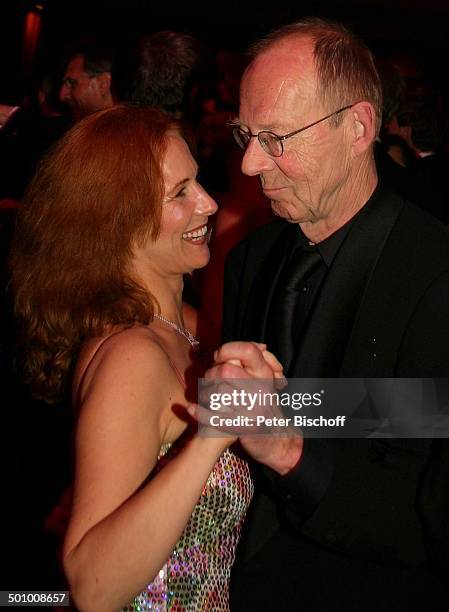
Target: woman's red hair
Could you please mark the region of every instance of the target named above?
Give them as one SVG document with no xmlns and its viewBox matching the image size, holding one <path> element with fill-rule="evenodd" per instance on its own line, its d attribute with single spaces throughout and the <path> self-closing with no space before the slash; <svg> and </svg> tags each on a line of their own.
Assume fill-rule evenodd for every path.
<svg viewBox="0 0 449 612">
<path fill-rule="evenodd" d="M 164 189 L 161 165 L 166 148 L 167 131 L 177 127 L 171 118 L 157 110 L 120 105 L 91 115 L 71 129 L 42 162 L 28 189 L 18 221 L 11 254 L 12 285 L 15 299 L 15 310 L 24 346 L 24 372 L 35 396 L 50 401 L 57 399 L 63 391 L 72 357 L 85 338 L 103 335 L 109 326 L 150 322 L 154 311 L 154 299 L 130 274 L 133 245 L 158 235 Z"/>
</svg>

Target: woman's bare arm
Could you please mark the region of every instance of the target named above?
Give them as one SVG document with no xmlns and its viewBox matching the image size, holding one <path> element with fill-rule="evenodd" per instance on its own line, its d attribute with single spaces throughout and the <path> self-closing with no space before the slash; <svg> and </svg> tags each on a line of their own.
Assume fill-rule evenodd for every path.
<svg viewBox="0 0 449 612">
<path fill-rule="evenodd" d="M 202 488 L 217 458 L 231 441 L 226 439 L 196 437 L 150 481 L 142 485 L 155 465 L 166 430 L 174 424 L 166 408 L 183 402 L 183 391 L 161 347 L 135 334 L 124 335 L 96 357 L 98 362 L 83 397 L 76 436 L 76 467 L 73 510 L 64 546 L 64 565 L 76 604 L 80 610 L 111 611 L 125 605 L 153 579 L 172 551 L 200 496 Z"/>
</svg>

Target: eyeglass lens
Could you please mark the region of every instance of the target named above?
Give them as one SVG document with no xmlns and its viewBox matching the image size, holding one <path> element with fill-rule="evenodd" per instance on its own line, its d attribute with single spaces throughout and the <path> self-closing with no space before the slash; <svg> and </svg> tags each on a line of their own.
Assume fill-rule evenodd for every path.
<svg viewBox="0 0 449 612">
<path fill-rule="evenodd" d="M 280 156 L 283 151 L 282 142 L 274 135 L 267 131 L 263 131 L 256 135 L 262 148 L 269 154 L 273 156 Z M 252 136 L 248 131 L 242 129 L 242 128 L 238 126 L 233 128 L 233 134 L 237 143 L 242 149 L 246 149 Z"/>
<path fill-rule="evenodd" d="M 258 137 L 259 141 L 263 149 L 268 153 L 273 156 L 279 156 L 282 154 L 283 150 L 281 141 L 273 134 L 269 132 L 259 132 Z"/>
</svg>

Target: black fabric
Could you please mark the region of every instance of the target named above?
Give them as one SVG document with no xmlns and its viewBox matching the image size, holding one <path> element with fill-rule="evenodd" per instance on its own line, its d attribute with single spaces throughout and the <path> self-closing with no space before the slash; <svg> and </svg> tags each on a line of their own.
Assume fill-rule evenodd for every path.
<svg viewBox="0 0 449 612">
<path fill-rule="evenodd" d="M 307 286 L 307 282 L 309 278 L 317 268 L 325 266 L 318 249 L 297 247 L 290 257 L 279 278 L 268 318 L 267 333 L 266 337 L 269 350 L 275 354 L 284 366 L 284 370 L 287 371 L 294 353 L 294 347 L 309 313 L 311 305 L 309 296 L 311 292 Z M 282 326 L 278 326 L 280 321 L 284 322 Z"/>
<path fill-rule="evenodd" d="M 233 575 L 232 610 L 299 608 L 304 611 L 370 609 L 399 611 L 413 609 L 414 602 L 429 611 L 449 609 L 449 595 L 445 581 L 449 536 L 447 510 L 449 471 L 449 440 L 328 440 L 325 450 L 320 440 L 307 439 L 299 465 L 286 477 L 274 476 L 265 490 L 262 478 L 256 482 L 257 496 L 239 549 Z M 444 226 L 408 202 L 380 186 L 353 222 L 322 282 L 290 369 L 290 376 L 404 377 L 449 376 L 449 233 Z M 230 254 L 226 269 L 225 284 L 224 339 L 265 340 L 268 316 L 280 271 L 288 257 L 287 222 L 277 221 L 254 234 Z M 267 576 L 271 580 L 270 601 L 254 592 L 257 583 L 260 595 Z"/>
<path fill-rule="evenodd" d="M 428 568 L 383 567 L 367 559 L 345 557 L 330 549 L 318 548 L 312 541 L 281 532 L 267 541 L 265 546 L 251 559 L 251 563 L 233 572 L 230 607 L 232 612 L 272 612 L 277 611 L 326 612 L 448 612 L 444 588 Z M 330 541 L 333 534 L 329 533 Z"/>
<path fill-rule="evenodd" d="M 0 178 L 0 198 L 10 198 L 21 200 L 26 186 L 36 170 L 38 162 L 53 144 L 62 137 L 69 127 L 69 118 L 61 115 L 42 116 L 36 113 L 20 108 L 0 131 L 0 157 L 2 161 L 2 172 Z"/>
<path fill-rule="evenodd" d="M 277 281 L 271 292 L 271 305 L 266 311 L 266 324 L 265 339 L 269 350 L 275 354 L 284 366 L 285 375 L 291 375 L 290 369 L 292 360 L 295 354 L 295 347 L 299 346 L 301 335 L 306 326 L 323 282 L 351 228 L 363 212 L 359 212 L 351 220 L 324 241 L 312 246 L 297 224 L 290 224 L 286 231 L 282 233 L 282 240 L 283 248 L 288 245 L 283 259 L 279 266 Z M 279 321 L 283 321 L 283 325 L 279 326 Z"/>
<path fill-rule="evenodd" d="M 334 466 L 331 448 L 325 439 L 305 439 L 303 452 L 297 465 L 285 475 L 282 476 L 264 465 L 263 469 L 264 475 L 270 484 L 268 488 L 273 496 L 283 500 L 282 514 L 288 518 L 290 514 L 290 507 L 293 511 L 292 515 L 294 522 L 303 521 L 315 510 L 316 502 L 322 495 L 322 489 L 328 487 L 332 478 Z M 282 521 L 284 525 L 286 521 Z"/>
<path fill-rule="evenodd" d="M 384 183 L 408 200 L 412 202 L 439 220 L 446 226 L 449 222 L 449 183 L 448 179 L 449 163 L 449 153 L 443 150 L 427 157 L 409 160 L 406 167 L 401 166 L 393 160 L 387 152 L 385 146 L 378 142 L 375 151 L 376 164 L 379 175 Z"/>
<path fill-rule="evenodd" d="M 328 377 L 339 376 L 357 319 L 357 314 L 360 310 L 365 298 L 365 290 L 384 247 L 395 225 L 398 216 L 403 206 L 403 200 L 393 198 L 388 201 L 382 198 L 382 190 L 378 188 L 354 220 L 349 232 L 334 261 L 322 285 L 319 297 L 301 341 L 297 346 L 294 358 L 288 376 L 297 377 Z M 375 376 L 366 369 L 359 376 Z M 369 338 L 364 343 L 370 349 Z M 370 350 L 370 356 L 375 352 Z"/>
</svg>

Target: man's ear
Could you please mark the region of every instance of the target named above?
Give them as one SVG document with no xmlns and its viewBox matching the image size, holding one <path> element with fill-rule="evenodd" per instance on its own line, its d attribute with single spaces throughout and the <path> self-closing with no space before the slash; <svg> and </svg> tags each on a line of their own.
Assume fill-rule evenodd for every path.
<svg viewBox="0 0 449 612">
<path fill-rule="evenodd" d="M 354 105 L 349 111 L 351 118 L 352 124 L 353 142 L 352 146 L 354 155 L 359 155 L 367 150 L 375 139 L 376 135 L 376 117 L 374 108 L 370 102 L 362 101 Z"/>
<path fill-rule="evenodd" d="M 103 97 L 106 96 L 110 94 L 111 84 L 111 74 L 108 72 L 103 72 L 97 76 L 97 80 L 98 86 L 100 92 Z"/>
</svg>

